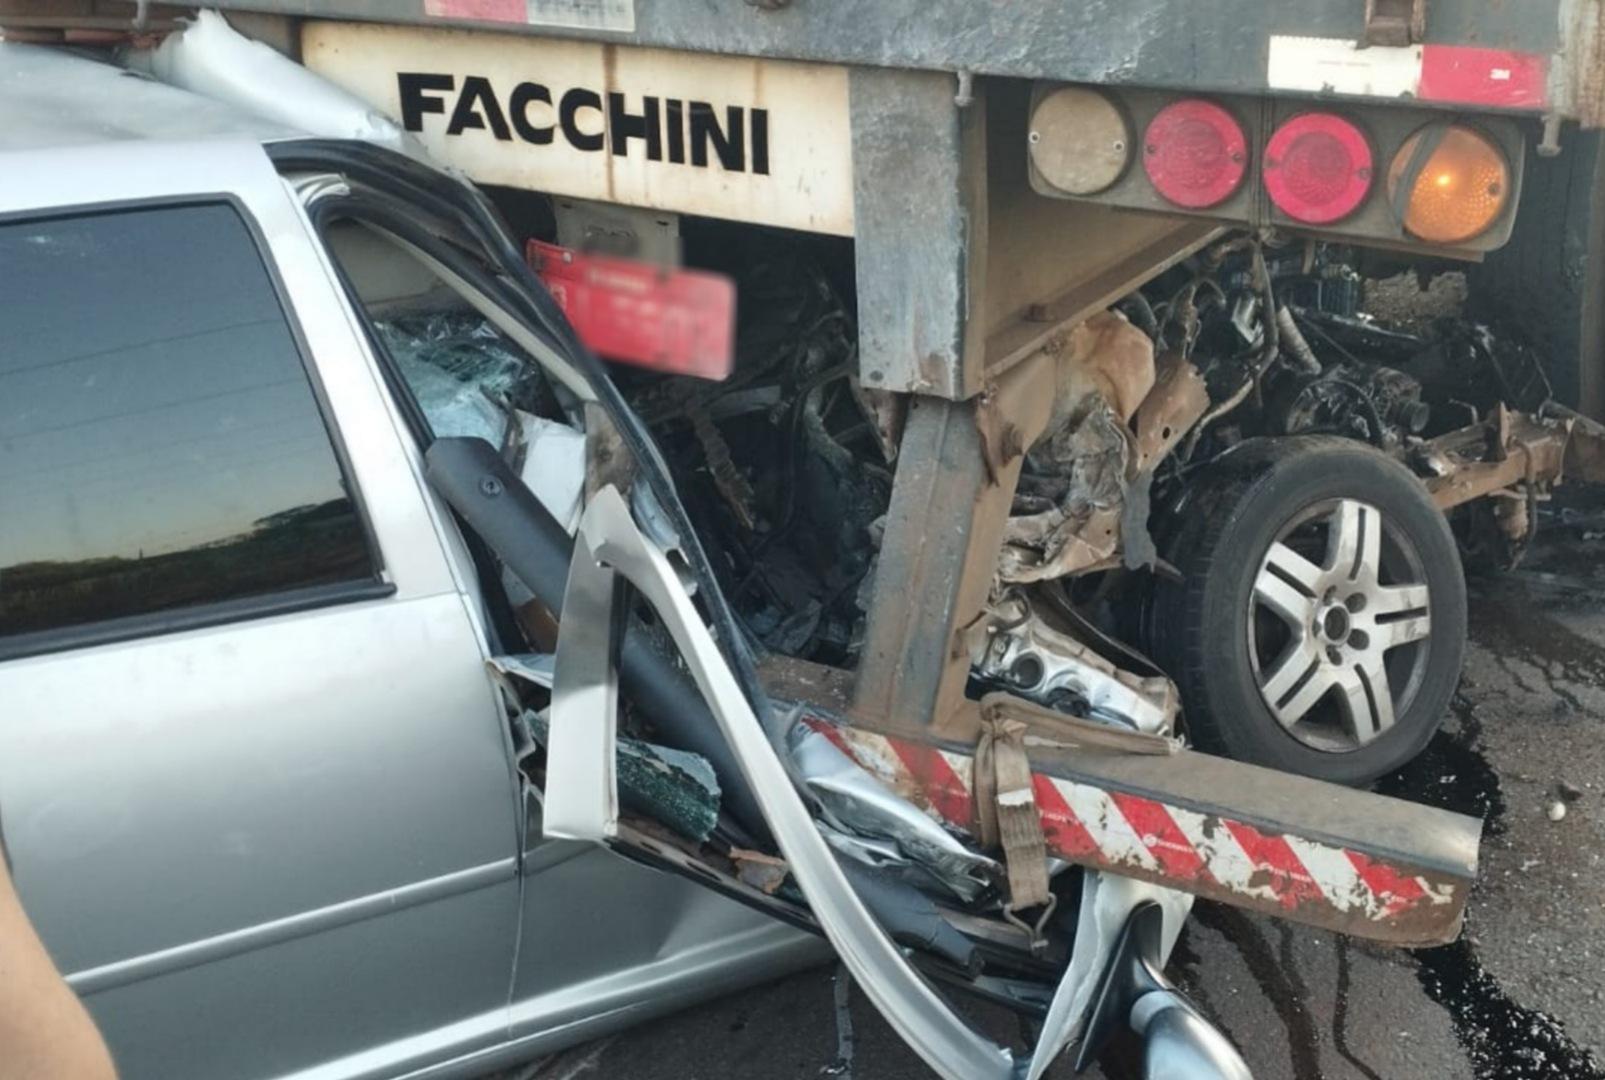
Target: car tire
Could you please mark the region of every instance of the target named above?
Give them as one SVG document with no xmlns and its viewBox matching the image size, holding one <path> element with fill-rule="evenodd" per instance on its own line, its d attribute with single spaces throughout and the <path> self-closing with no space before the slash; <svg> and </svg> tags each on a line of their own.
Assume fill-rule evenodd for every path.
<svg viewBox="0 0 1605 1080">
<path fill-rule="evenodd" d="M 1435 733 L 1458 683 L 1464 654 L 1467 619 L 1464 578 L 1452 531 L 1417 478 L 1392 459 L 1359 442 L 1319 436 L 1250 441 L 1211 465 L 1207 476 L 1193 483 L 1158 531 L 1181 580 L 1159 580 L 1148 605 L 1147 638 L 1155 656 L 1179 685 L 1188 732 L 1198 749 L 1334 782 L 1360 786 L 1416 757 Z"/>
</svg>

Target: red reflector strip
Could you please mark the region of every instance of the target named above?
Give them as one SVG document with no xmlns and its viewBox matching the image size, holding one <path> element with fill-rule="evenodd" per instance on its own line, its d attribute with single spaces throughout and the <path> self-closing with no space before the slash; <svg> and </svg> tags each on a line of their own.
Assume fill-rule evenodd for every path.
<svg viewBox="0 0 1605 1080">
<path fill-rule="evenodd" d="M 1417 880 L 1400 874 L 1395 869 L 1357 852 L 1349 851 L 1346 854 L 1366 887 L 1385 901 L 1388 913 L 1405 909 L 1420 901 L 1425 891 Z"/>
<path fill-rule="evenodd" d="M 424 14 L 431 17 L 454 18 L 483 21 L 522 23 L 527 22 L 527 11 L 526 0 L 424 0 Z"/>
<path fill-rule="evenodd" d="M 1073 860 L 1084 861 L 1096 856 L 1100 845 L 1068 804 L 1050 777 L 1034 773 L 1032 777 L 1034 793 L 1041 817 L 1045 839 L 1050 849 L 1062 856 Z"/>
<path fill-rule="evenodd" d="M 1230 822 L 1227 827 L 1231 837 L 1245 854 L 1248 864 L 1262 879 L 1284 909 L 1293 909 L 1307 901 L 1319 902 L 1322 898 L 1321 891 L 1282 835 L 1264 833 L 1245 823 Z"/>
<path fill-rule="evenodd" d="M 1130 824 L 1136 829 L 1143 843 L 1150 851 L 1167 877 L 1179 880 L 1195 881 L 1208 874 L 1207 865 L 1199 851 L 1182 831 L 1177 821 L 1163 805 L 1155 801 L 1120 792 L 1110 792 L 1110 797 Z"/>
<path fill-rule="evenodd" d="M 1541 109 L 1548 104 L 1548 58 L 1535 54 L 1462 46 L 1426 45 L 1423 49 L 1419 94 L 1422 100 L 1515 109 Z"/>
<path fill-rule="evenodd" d="M 734 357 L 735 285 L 727 276 L 696 270 L 666 270 L 652 264 L 613 257 L 587 255 L 555 245 L 530 240 L 526 258 L 564 312 L 582 342 L 603 358 L 663 373 L 721 380 L 730 375 Z"/>
</svg>

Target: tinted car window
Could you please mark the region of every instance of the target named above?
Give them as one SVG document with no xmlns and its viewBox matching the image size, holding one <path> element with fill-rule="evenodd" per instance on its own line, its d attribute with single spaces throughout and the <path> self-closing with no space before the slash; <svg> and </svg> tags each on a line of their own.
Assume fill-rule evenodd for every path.
<svg viewBox="0 0 1605 1080">
<path fill-rule="evenodd" d="M 288 324 L 252 236 L 232 206 L 211 204 L 113 212 L 0 225 L 0 635 L 15 635 L 179 610 L 343 582 L 373 580 L 376 573 L 364 532 Z"/>
</svg>

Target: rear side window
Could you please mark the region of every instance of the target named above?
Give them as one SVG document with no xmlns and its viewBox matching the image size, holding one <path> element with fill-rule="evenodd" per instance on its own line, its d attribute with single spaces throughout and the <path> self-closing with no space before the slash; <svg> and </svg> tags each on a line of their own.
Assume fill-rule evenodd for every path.
<svg viewBox="0 0 1605 1080">
<path fill-rule="evenodd" d="M 376 579 L 375 561 L 295 341 L 255 241 L 234 207 L 221 203 L 119 211 L 0 225 L 0 639 Z"/>
</svg>

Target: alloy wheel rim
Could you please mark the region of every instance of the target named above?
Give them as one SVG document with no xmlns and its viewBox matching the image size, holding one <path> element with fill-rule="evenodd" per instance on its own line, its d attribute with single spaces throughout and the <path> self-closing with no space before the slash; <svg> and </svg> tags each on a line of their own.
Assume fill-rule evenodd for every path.
<svg viewBox="0 0 1605 1080">
<path fill-rule="evenodd" d="M 1422 561 L 1414 545 L 1375 507 L 1356 499 L 1336 499 L 1312 505 L 1285 524 L 1260 560 L 1249 605 L 1248 642 L 1256 685 L 1269 712 L 1286 731 L 1305 745 L 1328 752 L 1354 752 L 1387 734 L 1411 704 L 1425 672 L 1431 628 L 1430 597 Z"/>
</svg>

